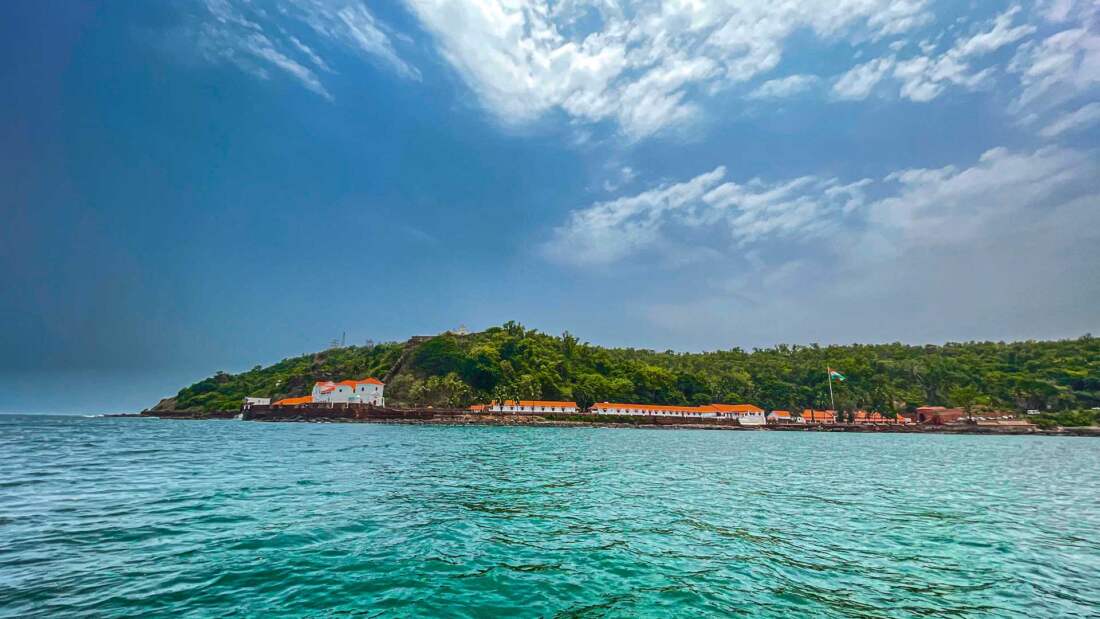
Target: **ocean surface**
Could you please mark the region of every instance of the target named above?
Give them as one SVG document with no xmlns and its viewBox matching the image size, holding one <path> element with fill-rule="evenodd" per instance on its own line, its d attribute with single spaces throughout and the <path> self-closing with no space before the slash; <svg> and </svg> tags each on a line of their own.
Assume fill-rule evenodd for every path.
<svg viewBox="0 0 1100 619">
<path fill-rule="evenodd" d="M 305 424 L 0 415 L 0 617 L 193 617 L 350 616 L 503 617 L 1098 617 L 1100 610 L 1100 440 L 1084 438 L 880 435 L 754 432 Z"/>
</svg>

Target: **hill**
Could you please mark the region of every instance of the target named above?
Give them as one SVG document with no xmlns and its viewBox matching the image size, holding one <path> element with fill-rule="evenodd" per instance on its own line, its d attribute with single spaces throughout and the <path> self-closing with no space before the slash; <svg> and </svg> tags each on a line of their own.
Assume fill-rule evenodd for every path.
<svg viewBox="0 0 1100 619">
<path fill-rule="evenodd" d="M 161 410 L 235 410 L 246 395 L 277 398 L 307 395 L 315 381 L 378 376 L 386 382 L 387 405 L 463 406 L 492 399 L 568 399 L 585 406 L 601 400 L 671 404 L 696 404 L 714 402 L 752 402 L 767 409 L 823 407 L 829 403 L 825 367 L 841 370 L 848 379 L 835 385 L 838 408 L 873 408 L 891 413 L 922 405 L 986 403 L 1004 408 L 1070 410 L 1100 406 L 1100 340 L 1087 335 L 1070 341 L 975 342 L 920 346 L 897 344 L 826 346 L 780 346 L 749 351 L 738 349 L 701 353 L 605 348 L 585 343 L 568 333 L 554 337 L 511 322 L 477 333 L 412 338 L 409 342 L 335 348 L 235 374 L 220 373 L 190 386 L 156 406 Z"/>
</svg>

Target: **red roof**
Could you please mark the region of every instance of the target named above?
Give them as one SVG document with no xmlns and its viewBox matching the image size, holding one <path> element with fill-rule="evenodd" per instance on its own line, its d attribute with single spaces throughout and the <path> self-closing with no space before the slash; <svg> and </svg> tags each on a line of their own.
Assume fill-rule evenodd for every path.
<svg viewBox="0 0 1100 619">
<path fill-rule="evenodd" d="M 774 410 L 770 413 L 778 417 L 790 417 L 791 415 L 789 411 L 783 410 Z"/>
</svg>

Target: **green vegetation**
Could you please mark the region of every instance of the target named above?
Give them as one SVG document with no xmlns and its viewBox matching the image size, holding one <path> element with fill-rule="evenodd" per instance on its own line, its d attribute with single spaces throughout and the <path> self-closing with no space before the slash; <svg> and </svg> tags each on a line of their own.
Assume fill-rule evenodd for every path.
<svg viewBox="0 0 1100 619">
<path fill-rule="evenodd" d="M 799 410 L 808 406 L 823 408 L 829 404 L 825 367 L 842 370 L 848 380 L 834 383 L 838 408 L 847 411 L 862 407 L 893 414 L 922 405 L 990 406 L 1005 409 L 1066 411 L 1100 406 L 1100 339 L 1085 336 L 1074 340 L 1006 343 L 979 342 L 926 346 L 895 344 L 831 346 L 780 346 L 749 351 L 737 349 L 705 353 L 602 348 L 581 342 L 568 332 L 557 338 L 511 323 L 469 335 L 444 334 L 422 341 L 333 349 L 233 375 L 221 373 L 181 390 L 172 406 L 178 409 L 235 409 L 246 395 L 279 398 L 308 394 L 314 381 L 376 376 L 383 379 L 401 359 L 400 367 L 387 379 L 387 404 L 456 407 L 492 399 L 574 399 L 582 408 L 599 401 L 684 404 L 752 402 L 767 409 Z"/>
<path fill-rule="evenodd" d="M 308 395 L 317 380 L 360 378 L 373 375 L 380 377 L 390 369 L 400 356 L 403 348 L 401 344 L 386 343 L 367 347 L 354 347 L 336 348 L 316 354 L 287 359 L 266 368 L 258 366 L 239 374 L 217 373 L 213 376 L 181 390 L 170 405 L 177 410 L 237 410 L 245 396 L 271 397 L 278 398 Z"/>
<path fill-rule="evenodd" d="M 1046 413 L 1030 418 L 1030 420 L 1042 429 L 1051 429 L 1059 426 L 1064 427 L 1080 427 L 1100 425 L 1100 411 L 1088 410 L 1075 410 L 1053 413 Z"/>
</svg>

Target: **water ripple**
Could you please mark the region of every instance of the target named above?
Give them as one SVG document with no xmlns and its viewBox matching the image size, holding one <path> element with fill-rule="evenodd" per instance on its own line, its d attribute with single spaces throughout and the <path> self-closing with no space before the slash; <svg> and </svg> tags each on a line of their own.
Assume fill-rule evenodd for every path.
<svg viewBox="0 0 1100 619">
<path fill-rule="evenodd" d="M 1100 442 L 1088 439 L 625 430 L 162 422 L 120 418 L 0 416 L 0 593 L 0 617 L 218 616 L 693 617 L 1087 617 L 1100 615 L 1100 497 L 1090 479 L 1100 463 Z"/>
</svg>

